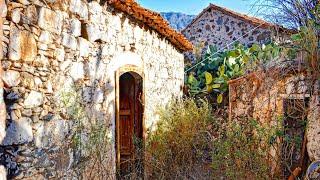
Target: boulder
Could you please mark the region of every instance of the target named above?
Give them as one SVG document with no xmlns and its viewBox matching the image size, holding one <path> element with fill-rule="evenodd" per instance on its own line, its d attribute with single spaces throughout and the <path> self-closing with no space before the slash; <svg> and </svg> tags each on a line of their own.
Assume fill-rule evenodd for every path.
<svg viewBox="0 0 320 180">
<path fill-rule="evenodd" d="M 95 1 L 93 1 L 89 3 L 88 6 L 88 10 L 90 15 L 102 14 L 103 10 L 101 5 L 97 2 Z M 90 20 L 92 20 L 91 17 Z"/>
<path fill-rule="evenodd" d="M 89 19 L 91 23 L 92 22 L 95 24 L 104 25 L 105 23 L 105 17 L 103 13 L 102 14 L 103 10 L 102 7 L 98 2 L 94 1 L 93 1 L 88 4 L 89 15 Z"/>
<path fill-rule="evenodd" d="M 21 74 L 22 78 L 22 86 L 29 89 L 33 89 L 35 88 L 35 84 L 34 79 L 32 75 L 26 72 L 22 72 Z"/>
<path fill-rule="evenodd" d="M 11 14 L 11 19 L 14 23 L 18 24 L 19 23 L 21 18 L 21 14 L 20 10 L 16 9 L 12 11 Z"/>
</svg>

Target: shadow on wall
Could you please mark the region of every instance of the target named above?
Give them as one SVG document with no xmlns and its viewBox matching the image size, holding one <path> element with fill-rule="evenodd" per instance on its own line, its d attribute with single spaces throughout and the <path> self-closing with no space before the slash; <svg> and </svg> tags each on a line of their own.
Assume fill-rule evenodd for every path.
<svg viewBox="0 0 320 180">
<path fill-rule="evenodd" d="M 17 108 L 19 101 L 21 95 L 13 88 L 9 89 L 7 89 L 4 93 L 6 107 L 7 113 L 7 118 L 9 117 L 6 122 L 6 135 L 2 143 L 3 146 L 22 144 L 30 142 L 33 140 L 32 125 L 31 127 L 32 121 L 30 118 L 26 117 L 22 117 L 21 111 Z M 30 111 L 32 114 L 31 110 Z"/>
</svg>

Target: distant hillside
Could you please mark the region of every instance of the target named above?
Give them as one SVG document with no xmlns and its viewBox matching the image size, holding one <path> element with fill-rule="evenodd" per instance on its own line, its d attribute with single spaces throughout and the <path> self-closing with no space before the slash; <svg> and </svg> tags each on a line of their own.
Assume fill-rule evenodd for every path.
<svg viewBox="0 0 320 180">
<path fill-rule="evenodd" d="M 171 27 L 175 29 L 180 31 L 181 30 L 185 28 L 195 17 L 195 15 L 189 15 L 181 13 L 171 12 L 161 12 L 160 14 L 170 23 Z"/>
</svg>

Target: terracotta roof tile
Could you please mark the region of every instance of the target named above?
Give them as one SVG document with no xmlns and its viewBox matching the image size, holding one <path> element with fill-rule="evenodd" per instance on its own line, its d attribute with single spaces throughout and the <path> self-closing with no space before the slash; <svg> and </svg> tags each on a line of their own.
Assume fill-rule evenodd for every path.
<svg viewBox="0 0 320 180">
<path fill-rule="evenodd" d="M 189 51 L 193 49 L 192 44 L 180 33 L 171 28 L 169 24 L 166 20 L 164 20 L 160 14 L 144 8 L 142 7 L 137 3 L 133 0 L 107 0 L 108 4 L 118 10 L 126 13 L 131 16 L 147 25 L 149 28 L 153 29 L 160 34 L 166 38 L 176 47 L 180 50 L 183 51 Z"/>
</svg>

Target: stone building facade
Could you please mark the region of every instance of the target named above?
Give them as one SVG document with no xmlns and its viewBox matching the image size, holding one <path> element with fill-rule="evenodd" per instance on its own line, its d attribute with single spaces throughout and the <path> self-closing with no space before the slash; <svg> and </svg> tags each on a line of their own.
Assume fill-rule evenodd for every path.
<svg viewBox="0 0 320 180">
<path fill-rule="evenodd" d="M 213 4 L 211 4 L 199 14 L 182 32 L 192 43 L 196 49 L 200 49 L 198 53 L 205 52 L 206 48 L 210 45 L 216 46 L 219 50 L 228 49 L 232 48 L 235 42 L 238 42 L 246 46 L 250 46 L 255 43 L 260 44 L 266 43 L 272 40 L 278 40 L 285 37 L 284 36 L 289 30 L 283 28 L 267 22 L 263 20 L 238 13 L 225 8 L 220 7 Z M 186 53 L 186 57 L 190 60 L 194 61 L 196 57 L 193 51 Z"/>
<path fill-rule="evenodd" d="M 85 113 L 90 114 L 90 121 L 101 122 L 105 125 L 110 142 L 108 149 L 109 160 L 107 164 L 110 171 L 110 178 L 115 179 L 116 161 L 117 157 L 115 145 L 117 140 L 115 129 L 117 90 L 116 72 L 120 69 L 130 71 L 138 70 L 144 82 L 144 113 L 144 126 L 146 133 L 152 130 L 158 118 L 156 109 L 164 105 L 172 99 L 183 95 L 181 90 L 184 80 L 184 56 L 182 52 L 192 48 L 191 44 L 179 33 L 169 28 L 168 24 L 157 14 L 141 7 L 132 0 L 124 1 L 117 0 L 99 1 L 67 0 L 22 0 L 14 1 L 8 0 L 5 4 L 5 9 L 2 13 L 4 34 L 2 41 L 4 58 L 0 61 L 3 69 L 2 78 L 4 82 L 8 87 L 3 94 L 7 112 L 6 121 L 6 135 L 1 145 L 0 156 L 1 163 L 6 167 L 9 178 L 21 179 L 26 178 L 32 179 L 67 178 L 78 177 L 79 173 L 73 166 L 78 162 L 75 150 L 64 145 L 71 143 L 76 124 L 74 119 L 68 115 L 68 109 L 62 101 L 72 101 L 73 96 L 68 96 L 64 100 L 63 95 L 76 87 L 77 97 L 81 99 L 81 103 L 85 109 Z M 70 103 L 68 107 L 76 106 Z"/>
<path fill-rule="evenodd" d="M 229 121 L 247 121 L 251 119 L 257 120 L 261 125 L 269 127 L 280 127 L 284 132 L 284 136 L 278 139 L 278 144 L 275 149 L 269 150 L 272 157 L 272 168 L 275 173 L 282 173 L 286 172 L 281 161 L 290 160 L 288 164 L 292 171 L 299 166 L 308 166 L 309 162 L 302 164 L 296 164 L 296 162 L 302 162 L 300 157 L 313 161 L 320 159 L 320 120 L 319 116 L 320 110 L 319 81 L 312 81 L 305 71 L 298 70 L 298 67 L 290 65 L 290 67 L 274 67 L 264 72 L 260 71 L 255 72 L 229 82 Z M 293 139 L 300 139 L 294 147 L 284 140 L 287 135 Z M 292 159 L 282 158 L 291 153 L 285 152 L 287 147 L 292 148 Z M 306 150 L 303 156 L 303 150 Z M 288 177 L 291 172 L 285 176 Z M 301 169 L 304 171 L 307 169 Z"/>
</svg>

